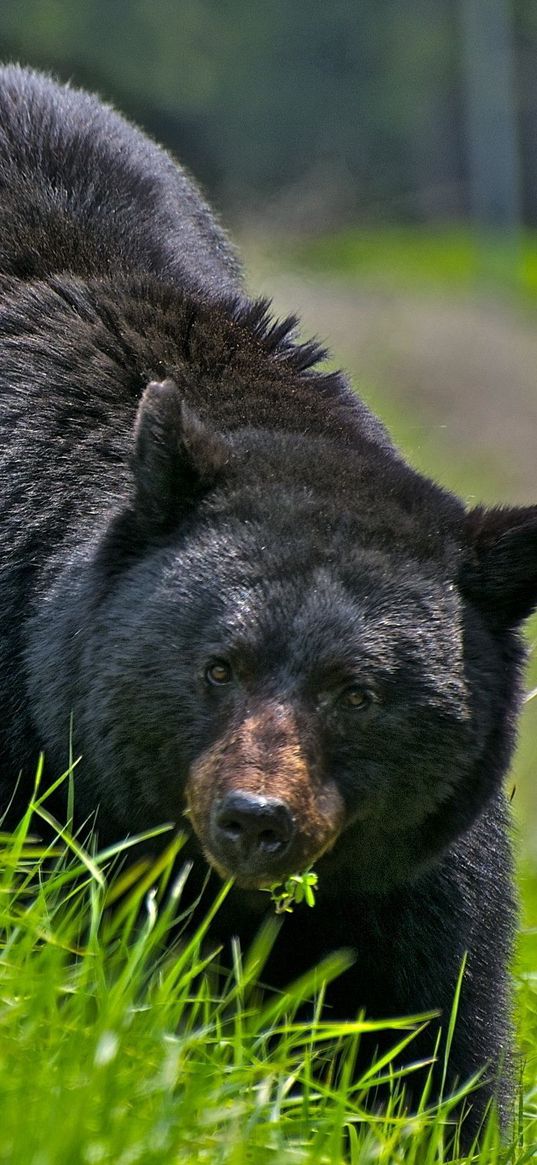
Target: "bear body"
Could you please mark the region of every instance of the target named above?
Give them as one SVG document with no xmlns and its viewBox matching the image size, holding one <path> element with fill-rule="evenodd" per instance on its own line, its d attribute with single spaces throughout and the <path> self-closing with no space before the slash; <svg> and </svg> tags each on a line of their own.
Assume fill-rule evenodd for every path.
<svg viewBox="0 0 537 1165">
<path fill-rule="evenodd" d="M 40 750 L 52 780 L 67 767 L 72 722 L 77 821 L 94 819 L 103 843 L 170 821 L 187 830 L 195 887 L 211 868 L 237 880 L 214 926 L 216 938 L 253 937 L 267 900 L 259 888 L 315 864 L 319 885 L 316 907 L 284 919 L 265 977 L 280 987 L 335 948 L 353 948 L 355 963 L 329 989 L 330 1014 L 348 1019 L 441 1011 L 445 1031 L 463 956 L 468 958 L 447 1084 L 487 1070 L 465 1127 L 473 1133 L 493 1092 L 504 1115 L 509 1111 L 511 1035 L 508 968 L 515 917 L 507 813 L 502 784 L 512 754 L 523 658 L 519 628 L 537 602 L 537 507 L 466 511 L 461 501 L 412 470 L 341 375 L 318 370 L 323 353 L 246 298 L 234 254 L 194 185 L 168 156 L 98 101 L 20 68 L 0 70 L 0 430 L 1 526 L 0 645 L 3 713 L 0 729 L 1 802 L 15 813 L 28 797 Z M 412 1046 L 409 1058 L 433 1055 L 434 1025 Z"/>
</svg>

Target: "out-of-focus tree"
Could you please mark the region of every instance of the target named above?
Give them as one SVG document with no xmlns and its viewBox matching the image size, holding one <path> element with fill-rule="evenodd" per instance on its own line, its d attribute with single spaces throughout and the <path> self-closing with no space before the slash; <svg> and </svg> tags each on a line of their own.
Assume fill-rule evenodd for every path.
<svg viewBox="0 0 537 1165">
<path fill-rule="evenodd" d="M 514 50 L 510 0 L 461 0 L 460 6 L 465 80 L 465 100 L 471 204 L 474 217 L 481 227 L 504 231 L 514 237 L 520 222 L 520 172 L 514 86 Z"/>
</svg>

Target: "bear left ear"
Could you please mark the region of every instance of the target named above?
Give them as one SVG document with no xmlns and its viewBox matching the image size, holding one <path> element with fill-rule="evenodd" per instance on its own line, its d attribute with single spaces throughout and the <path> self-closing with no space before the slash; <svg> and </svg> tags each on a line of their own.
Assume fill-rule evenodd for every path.
<svg viewBox="0 0 537 1165">
<path fill-rule="evenodd" d="M 214 484 L 221 471 L 231 458 L 231 448 L 223 436 L 205 424 L 183 400 L 173 379 L 166 379 L 162 382 L 151 382 L 144 391 L 137 414 L 134 433 L 134 450 L 132 462 L 136 491 L 135 508 L 138 521 L 149 531 L 163 531 L 171 528 L 191 505 Z"/>
<path fill-rule="evenodd" d="M 467 552 L 460 579 L 460 589 L 485 615 L 488 622 L 501 629 L 516 625 L 528 617 L 537 606 L 537 506 L 492 509 L 477 507 L 467 514 L 465 525 Z"/>
</svg>

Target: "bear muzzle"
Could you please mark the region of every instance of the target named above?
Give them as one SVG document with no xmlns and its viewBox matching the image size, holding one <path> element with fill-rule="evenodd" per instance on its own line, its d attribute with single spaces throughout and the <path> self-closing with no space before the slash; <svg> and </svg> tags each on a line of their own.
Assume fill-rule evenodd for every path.
<svg viewBox="0 0 537 1165">
<path fill-rule="evenodd" d="M 224 877 L 233 877 L 243 888 L 261 888 L 305 870 L 335 843 L 344 824 L 345 809 L 342 797 L 333 779 L 324 778 L 307 759 L 292 709 L 282 704 L 266 703 L 237 723 L 230 725 L 225 733 L 192 763 L 186 787 L 186 814 L 200 842 L 207 861 Z"/>
</svg>

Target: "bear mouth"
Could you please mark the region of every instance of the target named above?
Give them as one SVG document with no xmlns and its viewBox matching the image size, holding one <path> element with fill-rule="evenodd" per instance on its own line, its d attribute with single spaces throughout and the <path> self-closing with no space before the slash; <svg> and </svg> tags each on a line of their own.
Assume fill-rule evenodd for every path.
<svg viewBox="0 0 537 1165">
<path fill-rule="evenodd" d="M 239 889 L 261 891 L 269 890 L 273 885 L 278 884 L 289 875 L 285 874 L 278 875 L 265 873 L 255 874 L 247 871 L 228 869 L 220 861 L 208 852 L 204 850 L 204 855 L 208 863 L 224 881 L 231 880 Z"/>
<path fill-rule="evenodd" d="M 288 859 L 270 863 L 264 866 L 260 863 L 250 861 L 236 862 L 226 861 L 221 854 L 217 854 L 206 844 L 202 844 L 203 854 L 209 866 L 225 881 L 232 880 L 237 888 L 250 891 L 266 891 L 282 885 L 290 878 L 301 875 L 312 868 L 326 853 L 332 849 L 335 842 L 335 837 L 309 854 L 303 850 L 299 853 L 295 851 L 295 856 L 289 855 Z"/>
<path fill-rule="evenodd" d="M 341 812 L 328 819 L 320 817 L 319 828 L 307 832 L 298 827 L 299 814 L 290 806 L 271 796 L 256 794 L 254 798 L 241 792 L 233 792 L 230 796 L 218 798 L 206 814 L 197 815 L 195 802 L 191 802 L 184 812 L 208 864 L 224 880 L 232 879 L 237 887 L 246 890 L 267 890 L 309 870 L 320 858 L 334 847 L 341 832 Z"/>
<path fill-rule="evenodd" d="M 300 872 L 294 867 L 284 868 L 278 870 L 254 872 L 247 869 L 236 868 L 234 869 L 226 867 L 222 862 L 204 848 L 204 855 L 208 863 L 223 880 L 232 880 L 236 887 L 243 890 L 258 891 L 267 891 L 287 880 L 291 876 Z"/>
</svg>

